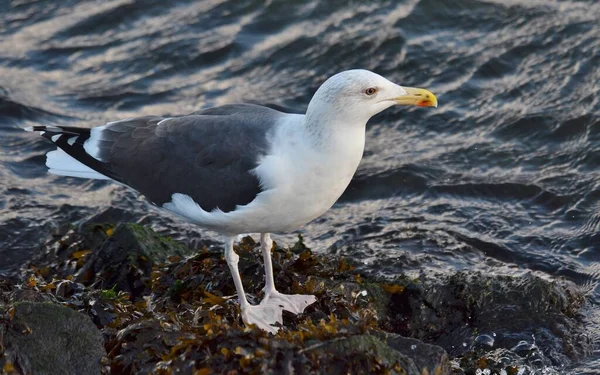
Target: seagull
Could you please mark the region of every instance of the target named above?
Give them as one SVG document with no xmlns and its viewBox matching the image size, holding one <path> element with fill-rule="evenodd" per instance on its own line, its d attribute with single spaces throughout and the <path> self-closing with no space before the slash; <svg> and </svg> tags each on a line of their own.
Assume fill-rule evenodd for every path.
<svg viewBox="0 0 600 375">
<path fill-rule="evenodd" d="M 34 126 L 24 130 L 38 132 L 56 145 L 57 149 L 48 153 L 46 163 L 50 173 L 63 176 L 112 180 L 136 190 L 156 206 L 174 213 L 195 224 L 218 232 L 225 237 L 224 254 L 236 288 L 242 319 L 248 325 L 253 324 L 270 333 L 276 333 L 282 324 L 282 309 L 299 315 L 317 299 L 311 295 L 288 295 L 278 292 L 275 286 L 271 258 L 272 241 L 269 234 L 293 231 L 323 214 L 337 201 L 352 179 L 362 158 L 365 141 L 365 126 L 372 116 L 394 105 L 437 106 L 437 99 L 430 91 L 398 85 L 373 72 L 358 69 L 341 72 L 327 79 L 318 89 L 309 103 L 305 114 L 292 114 L 253 104 L 237 104 L 220 106 L 177 117 L 146 116 L 111 122 L 91 129 L 67 126 Z M 235 238 L 244 233 L 260 233 L 260 244 L 265 271 L 264 299 L 256 306 L 247 301 L 238 268 L 239 257 L 233 248 Z"/>
</svg>

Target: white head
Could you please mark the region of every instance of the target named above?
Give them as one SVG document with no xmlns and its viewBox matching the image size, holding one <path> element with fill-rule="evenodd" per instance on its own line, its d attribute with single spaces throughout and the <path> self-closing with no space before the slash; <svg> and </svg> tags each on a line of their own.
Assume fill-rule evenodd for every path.
<svg viewBox="0 0 600 375">
<path fill-rule="evenodd" d="M 428 90 L 400 86 L 391 82 L 378 74 L 365 70 L 348 70 L 332 76 L 323 83 L 314 95 L 309 105 L 307 112 L 308 117 L 316 118 L 330 115 L 339 121 L 335 122 L 348 122 L 365 124 L 374 115 L 394 105 L 437 106 L 437 98 Z"/>
</svg>

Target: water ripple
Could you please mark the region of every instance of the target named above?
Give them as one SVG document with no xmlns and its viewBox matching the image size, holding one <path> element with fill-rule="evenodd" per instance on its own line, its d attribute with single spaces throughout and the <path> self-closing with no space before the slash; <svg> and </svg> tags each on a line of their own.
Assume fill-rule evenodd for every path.
<svg viewBox="0 0 600 375">
<path fill-rule="evenodd" d="M 48 175 L 43 164 L 50 145 L 20 129 L 38 123 L 93 127 L 111 120 L 147 114 L 182 114 L 208 106 L 242 101 L 273 104 L 304 111 L 314 91 L 325 78 L 343 69 L 362 68 L 372 69 L 403 85 L 428 87 L 438 95 L 440 107 L 436 110 L 394 108 L 374 118 L 368 125 L 365 155 L 357 174 L 338 205 L 302 231 L 315 249 L 349 255 L 363 263 L 365 271 L 386 275 L 466 269 L 512 274 L 530 271 L 549 276 L 570 278 L 587 291 L 593 304 L 600 301 L 598 262 L 600 254 L 600 47 L 600 3 L 594 0 L 535 1 L 465 0 L 378 0 L 373 2 L 186 0 L 167 2 L 161 0 L 61 1 L 0 1 L 0 252 L 5 260 L 0 273 L 13 272 L 50 235 L 65 225 L 91 215 L 140 221 L 188 242 L 215 235 L 162 215 L 120 186 Z M 280 241 L 292 241 L 294 235 L 282 235 Z M 598 367 L 592 358 L 587 367 Z M 102 211 L 109 205 L 118 211 Z"/>
</svg>

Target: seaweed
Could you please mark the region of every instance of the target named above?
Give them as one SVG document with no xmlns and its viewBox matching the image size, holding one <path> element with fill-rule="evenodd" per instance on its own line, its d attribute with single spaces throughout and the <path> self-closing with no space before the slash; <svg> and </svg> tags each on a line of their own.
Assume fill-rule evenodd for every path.
<svg viewBox="0 0 600 375">
<path fill-rule="evenodd" d="M 96 224 L 68 232 L 63 238 L 47 245 L 47 250 L 24 270 L 22 284 L 0 283 L 0 300 L 7 307 L 19 300 L 38 300 L 66 306 L 88 316 L 102 334 L 106 356 L 103 364 L 106 372 L 117 373 L 200 374 L 223 373 L 334 373 L 413 374 L 425 369 L 430 373 L 448 374 L 451 370 L 447 350 L 458 340 L 478 336 L 482 326 L 481 310 L 493 315 L 493 303 L 515 303 L 516 294 L 510 288 L 516 286 L 544 296 L 531 307 L 546 312 L 548 319 L 559 319 L 575 342 L 578 337 L 573 317 L 584 302 L 575 291 L 536 279 L 526 281 L 461 274 L 446 277 L 443 281 L 424 278 L 414 279 L 401 276 L 394 280 L 365 279 L 357 273 L 351 259 L 314 254 L 300 238 L 292 247 L 273 246 L 272 256 L 277 285 L 283 293 L 315 294 L 318 300 L 299 316 L 284 312 L 284 325 L 275 336 L 241 322 L 234 286 L 225 260 L 221 252 L 205 248 L 193 255 L 174 241 L 158 236 L 148 228 L 126 224 L 118 226 Z M 258 303 L 263 296 L 264 277 L 260 246 L 250 237 L 245 237 L 234 249 L 240 256 L 240 269 L 250 302 Z M 500 364 L 484 345 L 453 352 L 455 369 L 470 368 L 464 374 L 487 368 L 510 370 L 527 364 L 521 361 Z M 5 358 L 0 361 L 4 373 L 10 373 L 12 364 Z M 120 251 L 118 262 L 111 262 L 113 251 Z M 574 354 L 581 353 L 586 348 L 574 346 Z"/>
</svg>

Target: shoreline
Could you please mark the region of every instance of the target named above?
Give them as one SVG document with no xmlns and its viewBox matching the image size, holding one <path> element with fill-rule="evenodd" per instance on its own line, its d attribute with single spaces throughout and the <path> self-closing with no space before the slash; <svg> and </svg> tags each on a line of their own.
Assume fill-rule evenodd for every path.
<svg viewBox="0 0 600 375">
<path fill-rule="evenodd" d="M 74 333 L 64 326 L 63 334 L 91 338 L 90 352 L 72 354 L 102 373 L 221 373 L 226 371 L 288 373 L 387 373 L 473 374 L 489 369 L 493 373 L 517 374 L 524 370 L 545 369 L 551 373 L 554 363 L 572 363 L 583 358 L 593 345 L 586 339 L 582 313 L 585 308 L 585 297 L 573 283 L 560 281 L 552 282 L 530 275 L 519 277 L 484 275 L 478 272 L 467 271 L 413 278 L 398 274 L 394 280 L 370 279 L 358 273 L 349 258 L 314 254 L 300 239 L 291 247 L 275 246 L 273 252 L 274 271 L 282 292 L 315 294 L 318 301 L 299 316 L 284 313 L 284 326 L 276 336 L 244 326 L 239 315 L 233 283 L 222 253 L 205 249 L 195 253 L 181 244 L 138 224 L 108 224 L 84 223 L 61 237 L 48 242 L 41 253 L 23 267 L 19 282 L 4 281 L 2 287 L 2 310 L 5 316 L 2 367 L 8 373 L 40 372 L 33 359 L 53 352 L 43 362 L 45 367 L 55 358 L 62 365 L 60 352 L 74 349 L 52 340 L 46 329 L 62 330 L 61 321 L 35 326 L 35 317 L 50 308 L 60 317 L 69 310 L 90 324 Z M 240 269 L 251 303 L 259 303 L 264 280 L 259 245 L 250 237 L 246 237 L 235 247 L 240 259 Z M 43 353 L 24 351 L 24 344 L 32 340 L 49 343 Z"/>
</svg>

